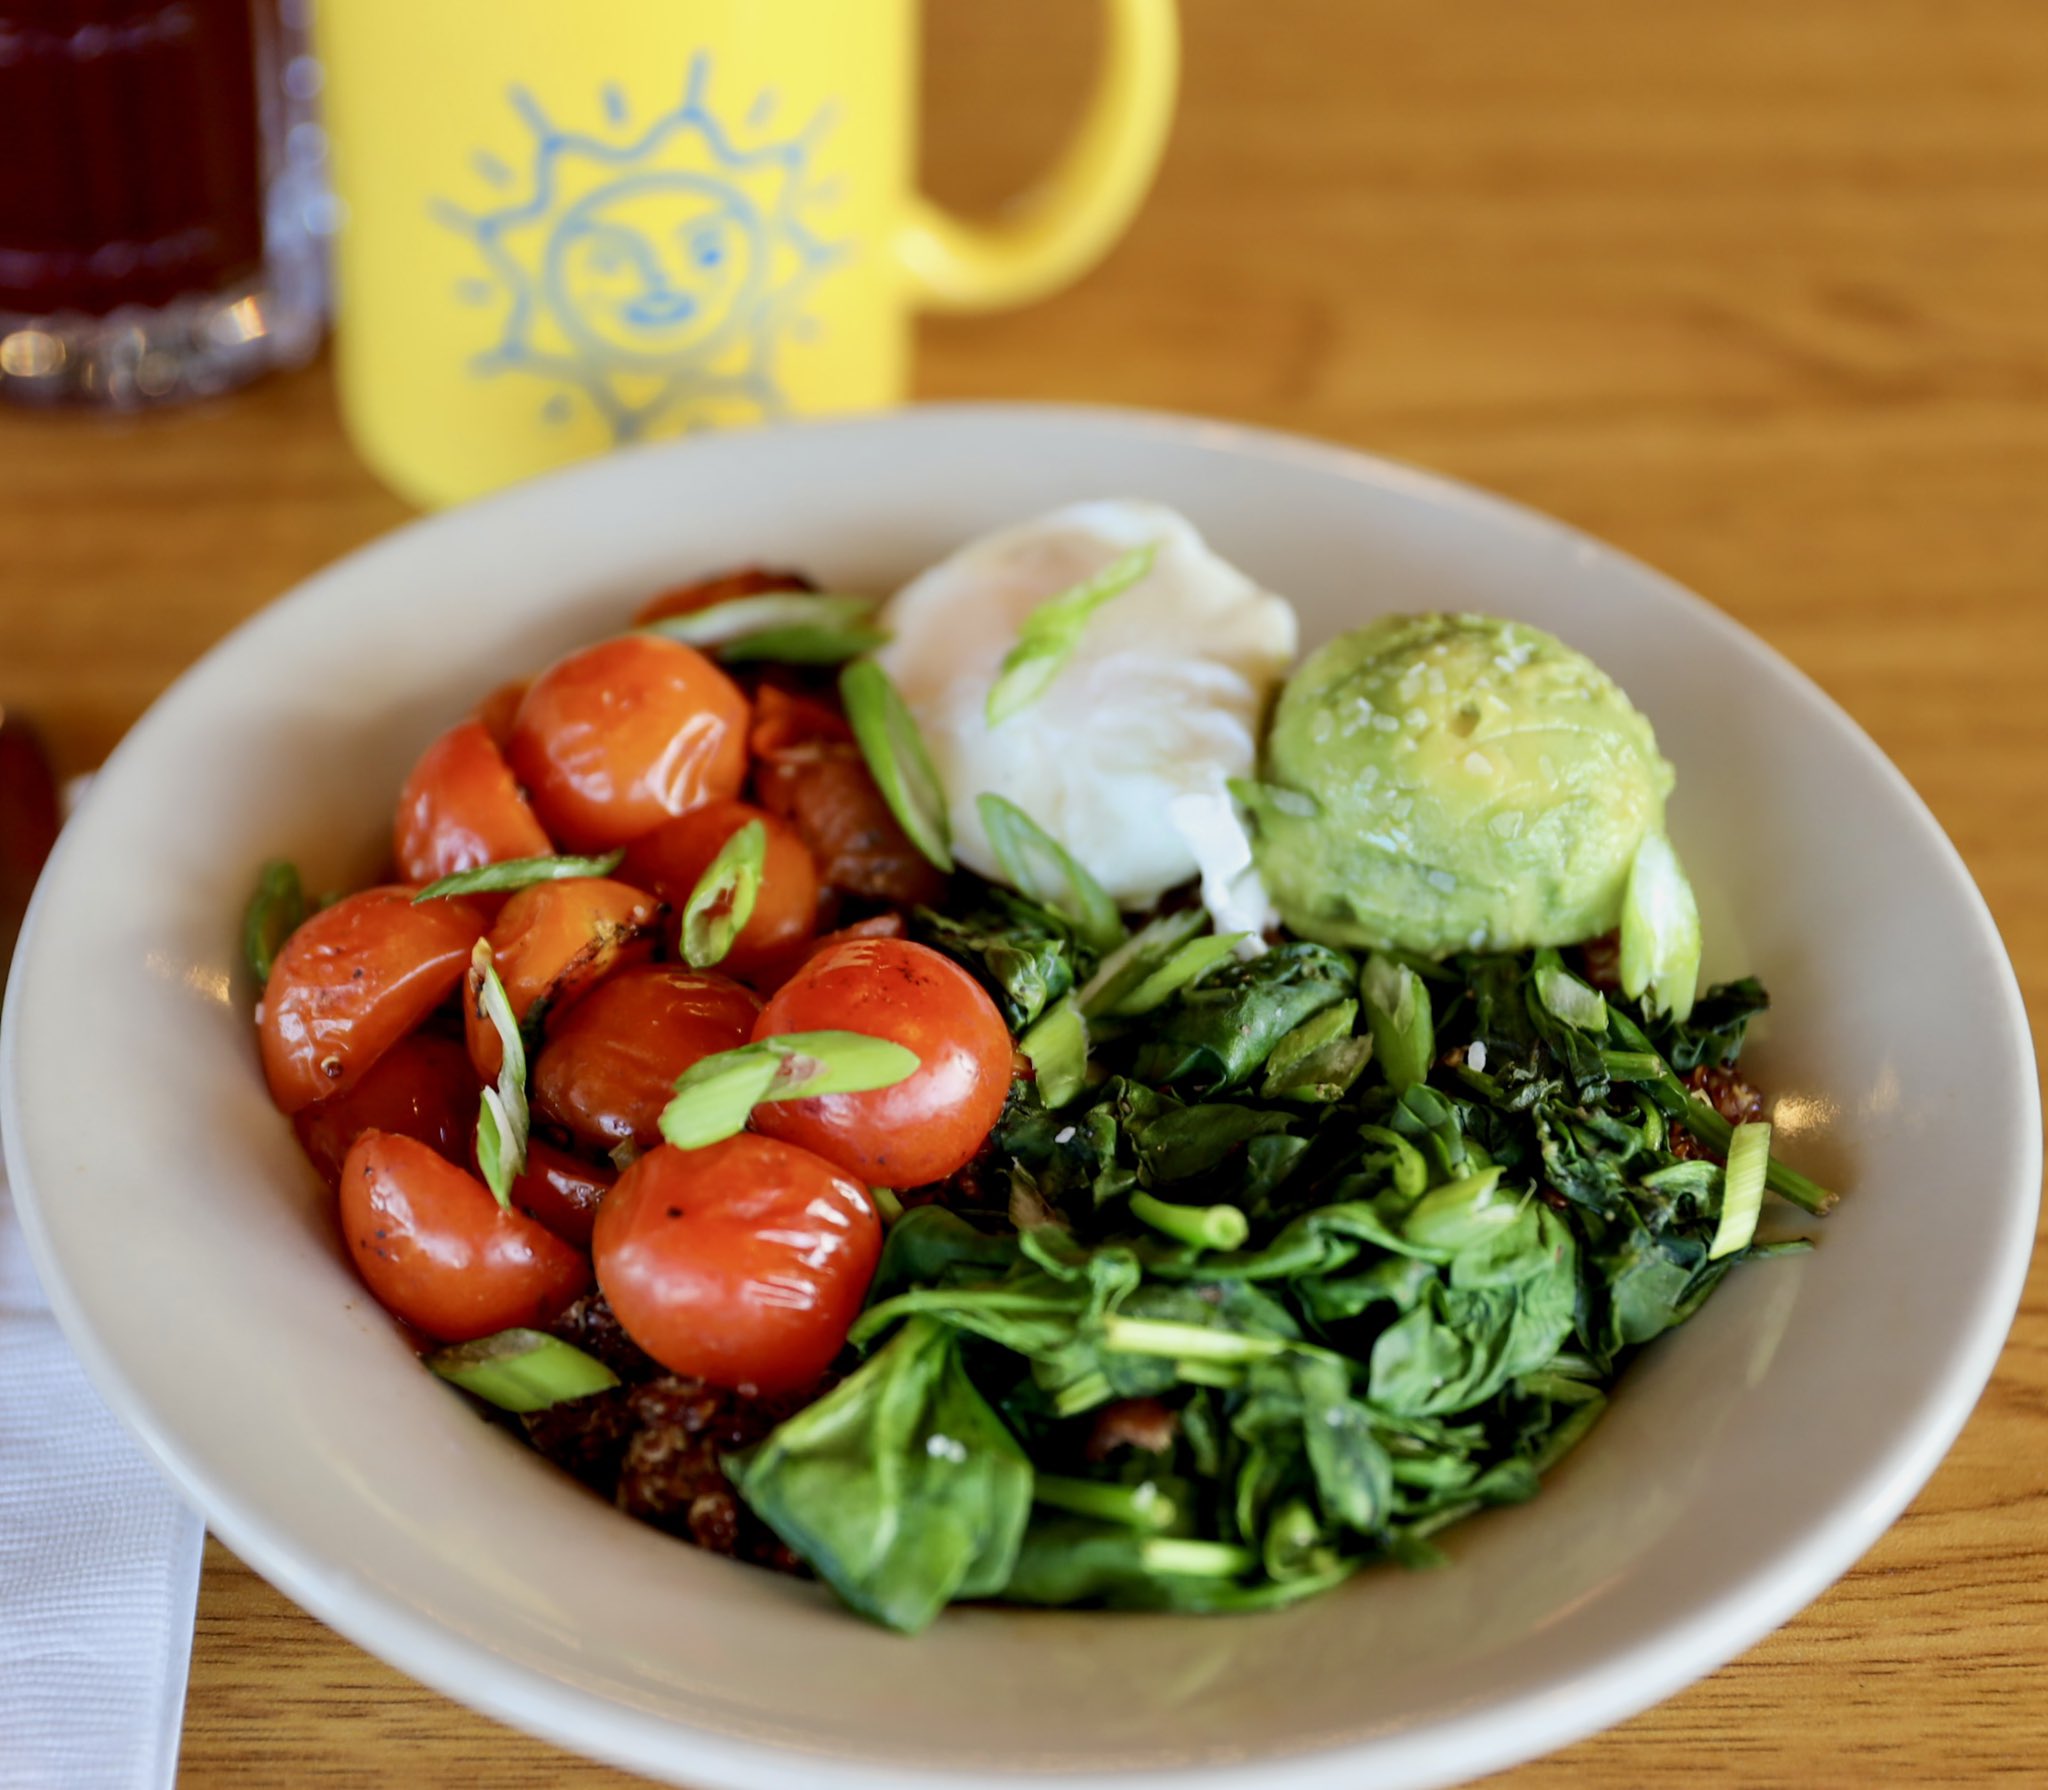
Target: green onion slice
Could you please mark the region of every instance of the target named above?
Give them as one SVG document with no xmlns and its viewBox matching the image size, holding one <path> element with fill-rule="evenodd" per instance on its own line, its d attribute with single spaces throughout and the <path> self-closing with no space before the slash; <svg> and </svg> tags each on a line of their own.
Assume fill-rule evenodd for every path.
<svg viewBox="0 0 2048 1790">
<path fill-rule="evenodd" d="M 1727 1148 L 1721 1210 L 1717 1229 L 1709 1250 L 1709 1260 L 1717 1260 L 1746 1248 L 1755 1235 L 1768 1173 L 1771 1126 L 1765 1122 L 1748 1122 L 1734 1126 Z"/>
<path fill-rule="evenodd" d="M 526 1089 L 527 1063 L 524 1041 L 486 939 L 479 939 L 472 954 L 472 967 L 481 973 L 481 1006 L 502 1044 L 502 1064 L 496 1086 L 483 1089 L 476 1131 L 476 1157 L 484 1179 L 501 1209 L 510 1210 L 510 1189 L 526 1165 L 530 1118 Z"/>
<path fill-rule="evenodd" d="M 1199 906 L 1174 910 L 1149 922 L 1103 958 L 1092 976 L 1077 991 L 1076 998 L 1087 1017 L 1103 1016 L 1174 954 L 1181 945 L 1200 934 L 1209 923 L 1209 916 Z"/>
<path fill-rule="evenodd" d="M 1598 991 L 1563 967 L 1554 951 L 1547 950 L 1539 954 L 1532 975 L 1537 998 L 1547 1012 L 1561 1022 L 1578 1030 L 1597 1035 L 1606 1033 L 1609 1021 L 1606 1001 Z"/>
<path fill-rule="evenodd" d="M 1644 837 L 1633 860 L 1624 894 L 1620 926 L 1620 978 L 1624 991 L 1632 998 L 1648 996 L 1645 1005 L 1651 1012 L 1665 1011 L 1682 1024 L 1694 1006 L 1702 952 L 1702 935 L 1696 898 L 1675 851 L 1660 833 Z"/>
<path fill-rule="evenodd" d="M 869 1091 L 896 1085 L 914 1075 L 922 1065 L 917 1054 L 894 1042 L 846 1030 L 777 1035 L 702 1059 L 681 1076 L 659 1122 L 666 1142 L 683 1149 L 701 1148 L 741 1132 L 757 1103 Z"/>
<path fill-rule="evenodd" d="M 1368 956 L 1361 973 L 1360 989 L 1376 1058 L 1390 1083 L 1399 1093 L 1426 1079 L 1434 1054 L 1434 1033 L 1431 1003 L 1427 986 L 1413 968 L 1376 951 Z"/>
<path fill-rule="evenodd" d="M 1020 1038 L 1017 1045 L 1033 1066 L 1037 1090 L 1042 1103 L 1050 1110 L 1065 1105 L 1083 1090 L 1088 1054 L 1088 1028 L 1081 1007 L 1070 994 L 1043 1013 Z"/>
<path fill-rule="evenodd" d="M 1244 932 L 1194 938 L 1179 946 L 1164 961 L 1107 1006 L 1106 1011 L 1114 1017 L 1136 1017 L 1155 1010 L 1232 956 L 1237 946 L 1252 935 Z"/>
<path fill-rule="evenodd" d="M 1027 897 L 1056 911 L 1073 924 L 1081 941 L 1097 952 L 1111 951 L 1127 934 L 1117 906 L 1095 878 L 1017 805 L 990 791 L 979 796 L 977 808 L 991 847 L 1009 884 Z"/>
<path fill-rule="evenodd" d="M 620 1384 L 615 1374 L 596 1359 L 547 1332 L 516 1327 L 473 1341 L 436 1350 L 425 1358 L 432 1372 L 502 1410 L 527 1414 L 603 1391 Z"/>
<path fill-rule="evenodd" d="M 756 907 L 765 862 L 766 828 L 759 818 L 747 822 L 730 836 L 696 883 L 683 909 L 680 932 L 681 948 L 686 961 L 692 968 L 708 968 L 725 959 Z"/>
<path fill-rule="evenodd" d="M 742 597 L 647 624 L 642 630 L 707 650 L 724 664 L 769 660 L 795 664 L 837 664 L 857 657 L 887 643 L 890 634 L 872 623 L 879 600 L 866 596 L 796 592 L 775 592 Z"/>
<path fill-rule="evenodd" d="M 946 796 L 910 710 L 889 677 L 872 658 L 860 658 L 845 666 L 838 682 L 847 717 L 868 768 L 898 824 L 917 849 L 940 870 L 950 873 L 954 869 Z"/>
<path fill-rule="evenodd" d="M 1171 1204 L 1142 1191 L 1130 1195 L 1129 1207 L 1133 1217 L 1170 1238 L 1198 1249 L 1224 1251 L 1240 1250 L 1249 1239 L 1250 1225 L 1242 1210 L 1231 1204 L 1196 1206 Z"/>
<path fill-rule="evenodd" d="M 426 886 L 412 897 L 414 904 L 455 896 L 514 891 L 545 882 L 609 876 L 623 861 L 625 854 L 622 850 L 598 856 L 568 856 L 552 855 L 506 860 L 448 876 Z"/>
<path fill-rule="evenodd" d="M 1155 541 L 1124 553 L 1075 586 L 1041 604 L 1025 618 L 989 692 L 986 705 L 986 723 L 993 728 L 1033 702 L 1055 678 L 1078 644 L 1089 618 L 1106 603 L 1131 589 L 1149 573 L 1159 548 Z"/>
<path fill-rule="evenodd" d="M 245 910 L 242 928 L 243 952 L 249 968 L 260 989 L 267 985 L 277 953 L 308 916 L 308 906 L 297 867 L 288 860 L 277 859 L 265 863 Z"/>
<path fill-rule="evenodd" d="M 1180 1517 L 1178 1502 L 1155 1481 L 1147 1480 L 1131 1485 L 1041 1473 L 1034 1475 L 1033 1498 L 1037 1504 L 1153 1533 L 1171 1529 Z"/>
</svg>

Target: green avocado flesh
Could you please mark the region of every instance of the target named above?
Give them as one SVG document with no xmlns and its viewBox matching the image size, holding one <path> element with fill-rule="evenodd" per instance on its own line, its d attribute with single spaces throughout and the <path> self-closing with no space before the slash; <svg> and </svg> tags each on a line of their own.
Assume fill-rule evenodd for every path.
<svg viewBox="0 0 2048 1790">
<path fill-rule="evenodd" d="M 1674 776 L 1647 722 L 1605 672 L 1549 634 L 1525 625 L 1473 614 L 1386 617 L 1321 646 L 1288 681 L 1273 715 L 1253 818 L 1258 868 L 1287 926 L 1302 936 L 1327 943 L 1392 947 L 1431 957 L 1467 949 L 1508 950 L 1581 942 L 1616 927 L 1632 862 L 1644 837 L 1661 833 Z"/>
</svg>

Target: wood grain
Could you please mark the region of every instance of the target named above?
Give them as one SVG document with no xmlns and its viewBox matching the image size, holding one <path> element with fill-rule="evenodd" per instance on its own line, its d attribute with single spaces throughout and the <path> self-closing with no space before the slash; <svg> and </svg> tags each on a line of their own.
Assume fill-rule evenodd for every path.
<svg viewBox="0 0 2048 1790">
<path fill-rule="evenodd" d="M 1210 412 L 1336 437 L 1486 484 L 1589 528 L 1697 587 L 1806 667 L 1877 738 L 1927 798 L 1983 885 L 2037 1010 L 2048 997 L 2048 608 L 2048 17 L 2037 0 L 1732 0 L 1709 7 L 1528 0 L 1189 0 L 1184 116 L 1157 194 L 1129 239 L 1095 278 L 1032 311 L 927 327 L 919 377 L 926 396 L 1080 399 Z M 2038 1269 L 1996 1379 L 1954 1452 L 1904 1520 L 1830 1594 L 1744 1659 L 1626 1726 L 1495 1781 L 1521 1789 L 2039 1781 L 2048 1747 L 2048 1496 L 2048 1290 Z M 290 582 L 402 516 L 349 455 L 318 369 L 211 410 L 125 424 L 0 417 L 0 695 L 44 721 L 66 767 L 89 766 L 191 657 Z M 497 1728 L 410 1684 L 301 1615 L 216 1546 L 208 1552 L 184 1749 L 185 1785 L 619 1785 L 629 1781 Z M 932 8 L 930 170 L 943 195 L 988 202 L 1029 176 L 1067 117 L 1092 34 L 1083 0 L 1009 7 L 945 0 Z"/>
</svg>

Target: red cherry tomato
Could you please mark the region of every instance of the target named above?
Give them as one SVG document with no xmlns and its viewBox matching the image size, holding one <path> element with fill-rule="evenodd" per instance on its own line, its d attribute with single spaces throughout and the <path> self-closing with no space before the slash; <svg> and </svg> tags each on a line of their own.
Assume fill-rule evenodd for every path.
<svg viewBox="0 0 2048 1790">
<path fill-rule="evenodd" d="M 1008 1028 L 990 998 L 966 972 L 934 950 L 900 938 L 854 938 L 812 956 L 770 1000 L 755 1026 L 754 1037 L 841 1029 L 899 1042 L 920 1057 L 922 1067 L 895 1087 L 758 1105 L 751 1121 L 758 1131 L 813 1150 L 868 1184 L 907 1188 L 939 1181 L 956 1172 L 976 1154 L 1000 1115 L 1011 1083 L 1013 1048 Z"/>
<path fill-rule="evenodd" d="M 482 724 L 492 740 L 502 752 L 510 738 L 516 714 L 529 686 L 526 680 L 518 680 L 497 687 L 478 703 L 472 713 L 472 719 Z"/>
<path fill-rule="evenodd" d="M 597 644 L 560 661 L 537 678 L 519 707 L 506 758 L 547 830 L 569 850 L 594 853 L 629 843 L 668 819 L 708 800 L 735 796 L 745 776 L 748 703 L 733 681 L 694 648 L 655 636 L 631 635 Z"/>
<path fill-rule="evenodd" d="M 590 1266 L 582 1254 L 523 1213 L 501 1209 L 483 1183 L 413 1139 L 372 1131 L 359 1137 L 345 1159 L 339 1207 L 347 1244 L 362 1276 L 379 1302 L 400 1318 L 444 1343 L 466 1341 L 512 1327 L 543 1325 L 557 1315 L 590 1284 Z"/>
<path fill-rule="evenodd" d="M 825 885 L 861 897 L 907 905 L 934 902 L 944 893 L 945 878 L 905 836 L 869 773 L 847 723 L 837 711 L 816 700 L 765 684 L 758 692 L 756 718 L 751 736 L 756 792 L 762 806 L 789 822 L 810 850 Z"/>
<path fill-rule="evenodd" d="M 652 958 L 660 942 L 658 901 L 638 888 L 609 879 L 577 878 L 527 886 L 506 901 L 489 930 L 494 962 L 515 1017 L 523 1026 L 538 1010 L 550 1024 L 566 1008 L 613 971 Z M 471 1058 L 482 1078 L 494 1081 L 502 1064 L 502 1042 L 481 1006 L 482 976 L 471 970 L 466 980 L 464 1022 Z"/>
<path fill-rule="evenodd" d="M 536 1137 L 529 1142 L 526 1168 L 514 1182 L 509 1194 L 513 1205 L 564 1240 L 587 1252 L 599 1206 L 615 1178 L 609 1170 L 602 1170 Z"/>
<path fill-rule="evenodd" d="M 802 592 L 814 591 L 817 587 L 801 573 L 750 565 L 664 591 L 648 601 L 636 615 L 636 623 L 642 625 L 668 617 L 690 613 L 738 598 L 785 591 Z"/>
<path fill-rule="evenodd" d="M 600 1211 L 592 1246 L 599 1286 L 631 1339 L 670 1371 L 747 1392 L 773 1396 L 814 1385 L 839 1351 L 872 1279 L 882 1240 L 879 1222 L 864 1189 L 820 1158 L 795 1146 L 742 1134 L 688 1153 L 664 1145 L 639 1159 L 622 1176 Z"/>
<path fill-rule="evenodd" d="M 460 1041 L 425 1031 L 398 1041 L 348 1091 L 299 1110 L 292 1123 L 303 1150 L 330 1186 L 338 1186 L 346 1153 L 360 1134 L 371 1129 L 416 1139 L 454 1163 L 467 1164 L 479 1107 L 479 1080 Z"/>
<path fill-rule="evenodd" d="M 654 892 L 673 909 L 678 930 L 686 902 L 717 854 L 741 827 L 757 819 L 763 826 L 766 841 L 762 873 L 753 910 L 717 969 L 742 979 L 787 968 L 810 938 L 817 923 L 819 887 L 814 861 L 794 829 L 777 817 L 740 801 L 712 801 L 664 824 L 632 845 L 620 873 L 624 879 Z"/>
<path fill-rule="evenodd" d="M 414 905 L 410 888 L 383 887 L 357 893 L 310 917 L 278 952 L 257 1018 L 264 1071 L 274 1102 L 287 1114 L 350 1089 L 385 1052 L 413 1030 L 462 982 L 471 950 L 484 928 L 484 915 L 474 904 L 455 898 Z"/>
<path fill-rule="evenodd" d="M 552 844 L 520 793 L 497 745 L 481 721 L 459 723 L 426 750 L 401 792 L 394 829 L 394 855 L 402 879 L 422 885 L 491 863 L 552 853 Z"/>
<path fill-rule="evenodd" d="M 716 972 L 652 966 L 626 970 L 593 989 L 555 1025 L 533 1071 L 532 1103 L 535 1113 L 593 1150 L 608 1150 L 628 1140 L 645 1149 L 660 1143 L 659 1120 L 679 1075 L 704 1057 L 748 1043 L 760 1004 L 757 996 Z"/>
</svg>

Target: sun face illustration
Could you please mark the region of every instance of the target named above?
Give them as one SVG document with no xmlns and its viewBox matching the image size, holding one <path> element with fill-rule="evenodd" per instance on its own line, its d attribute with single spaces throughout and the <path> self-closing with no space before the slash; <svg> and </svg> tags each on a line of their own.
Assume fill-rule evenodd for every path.
<svg viewBox="0 0 2048 1790">
<path fill-rule="evenodd" d="M 745 117 L 750 146 L 714 117 L 707 100 L 708 60 L 693 62 L 680 105 L 636 130 L 620 89 L 604 91 L 602 130 L 571 130 L 556 123 L 527 89 L 513 88 L 509 98 L 532 140 L 522 172 L 484 150 L 473 157 L 473 169 L 504 201 L 477 209 L 446 200 L 436 207 L 440 219 L 476 244 L 486 271 L 457 288 L 463 302 L 494 313 L 495 339 L 473 364 L 482 375 L 523 375 L 543 382 L 542 415 L 567 421 L 579 399 L 594 407 L 618 441 L 634 439 L 658 423 L 686 428 L 776 416 L 785 409 L 775 366 L 780 343 L 814 326 L 803 310 L 811 288 L 846 252 L 820 235 L 810 220 L 837 196 L 813 169 L 815 147 L 831 123 L 822 109 L 793 135 L 773 137 L 774 97 L 759 96 Z"/>
</svg>

